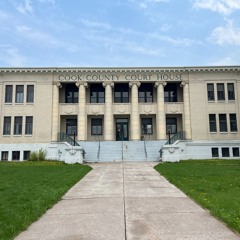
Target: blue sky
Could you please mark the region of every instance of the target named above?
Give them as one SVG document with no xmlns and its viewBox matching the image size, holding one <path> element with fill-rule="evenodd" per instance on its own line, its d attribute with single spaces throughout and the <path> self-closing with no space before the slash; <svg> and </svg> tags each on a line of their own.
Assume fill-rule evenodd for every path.
<svg viewBox="0 0 240 240">
<path fill-rule="evenodd" d="M 223 65 L 240 65 L 240 0 L 0 0 L 0 67 L 126 67 L 196 66 Z"/>
</svg>

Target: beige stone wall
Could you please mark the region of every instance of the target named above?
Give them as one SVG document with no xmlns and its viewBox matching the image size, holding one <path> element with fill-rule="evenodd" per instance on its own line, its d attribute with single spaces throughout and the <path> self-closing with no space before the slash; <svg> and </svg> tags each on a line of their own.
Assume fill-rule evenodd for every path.
<svg viewBox="0 0 240 240">
<path fill-rule="evenodd" d="M 238 94 L 240 90 L 239 74 L 235 73 L 228 72 L 226 73 L 212 72 L 210 73 L 193 73 L 189 74 L 189 78 L 190 82 L 189 86 L 190 88 L 190 107 L 191 111 L 192 131 L 192 140 L 236 140 L 240 138 L 239 129 L 240 131 L 239 106 L 239 98 Z M 219 127 L 218 114 L 227 114 L 228 133 L 220 133 L 219 131 L 216 133 L 210 133 L 209 128 L 209 114 L 216 114 L 217 122 L 217 128 Z M 208 102 L 207 91 L 207 83 L 225 83 L 225 101 L 217 101 L 217 90 L 215 84 L 215 102 Z M 238 128 L 238 132 L 234 133 L 230 133 L 230 124 L 228 116 L 229 113 L 236 113 L 237 117 Z M 234 83 L 235 89 L 235 101 L 227 101 L 227 83 Z"/>
<path fill-rule="evenodd" d="M 52 115 L 52 79 L 51 75 L 35 74 L 19 74 L 8 74 L 1 77 L 2 88 L 1 91 L 2 98 L 1 107 L 2 115 L 1 113 L 0 140 L 1 143 L 43 143 L 51 141 L 51 133 L 52 127 L 51 123 Z M 14 121 L 15 116 L 23 116 L 22 129 L 22 135 L 13 135 Z M 12 120 L 11 129 L 11 136 L 3 136 L 3 120 L 4 116 L 11 116 L 11 122 Z M 15 103 L 15 89 L 16 85 L 24 85 L 24 103 Z M 33 135 L 25 135 L 25 116 L 33 116 Z M 5 93 L 5 85 L 13 85 L 13 99 L 12 103 L 4 103 Z M 26 99 L 27 85 L 34 85 L 34 103 L 26 103 Z"/>
<path fill-rule="evenodd" d="M 185 130 L 186 126 L 189 127 L 192 140 L 229 140 L 240 139 L 240 103 L 239 105 L 240 79 L 239 70 L 218 70 L 210 71 L 201 69 L 196 71 L 182 69 L 178 71 L 168 69 L 163 74 L 160 69 L 147 72 L 146 69 L 131 70 L 119 69 L 115 72 L 110 69 L 105 71 L 102 69 L 96 70 L 87 69 L 81 74 L 85 82 L 87 76 L 108 75 L 116 75 L 115 79 L 109 79 L 114 83 L 124 83 L 135 82 L 144 83 L 151 82 L 154 87 L 155 82 L 172 82 L 177 83 L 178 103 L 164 103 L 164 107 L 161 106 L 161 111 L 165 112 L 166 116 L 177 117 L 177 123 L 178 131 Z M 64 75 L 74 76 L 78 74 L 78 71 L 52 70 L 52 72 L 45 69 L 33 71 L 22 71 L 0 72 L 0 143 L 46 143 L 51 142 L 52 138 L 59 131 L 66 131 L 66 118 L 79 117 L 81 113 L 79 104 L 60 104 L 65 102 L 64 88 L 64 84 L 70 83 L 75 84 L 77 80 L 62 81 L 63 88 L 59 88 L 59 125 L 57 116 L 55 116 L 57 111 L 53 109 L 53 84 L 59 83 L 59 75 L 66 76 Z M 112 134 L 108 139 L 116 140 L 116 118 L 129 118 L 129 139 L 140 140 L 141 130 L 141 118 L 151 117 L 153 125 L 153 134 L 149 136 L 150 140 L 157 140 L 158 119 L 157 115 L 159 110 L 157 106 L 157 88 L 153 87 L 153 95 L 154 102 L 151 104 L 137 103 L 137 87 L 134 87 L 135 94 L 134 98 L 135 104 L 133 109 L 131 101 L 132 97 L 132 88 L 129 88 L 129 97 L 130 103 L 126 104 L 114 104 L 114 85 L 112 89 L 112 94 L 108 94 L 112 100 L 113 105 L 112 110 L 112 118 L 108 115 L 108 119 L 113 119 L 111 129 Z M 99 138 L 91 135 L 91 118 L 99 117 L 103 118 L 103 135 L 99 136 L 100 140 L 104 140 L 104 132 L 107 132 L 104 126 L 104 116 L 108 112 L 105 104 L 89 104 L 90 100 L 90 84 L 96 82 L 101 84 L 107 79 L 94 81 L 92 80 L 87 81 L 88 85 L 86 89 L 86 140 L 90 141 L 94 141 Z M 234 133 L 229 132 L 230 124 L 228 117 L 228 133 L 210 133 L 208 114 L 216 114 L 223 113 L 228 115 L 231 113 L 237 113 L 238 132 Z M 13 103 L 7 105 L 4 101 L 5 95 L 5 88 L 6 84 L 14 86 L 13 94 L 15 95 L 15 85 L 24 85 L 24 99 L 26 99 L 26 85 L 34 85 L 34 104 L 28 103 L 16 104 L 13 97 Z M 215 102 L 208 102 L 207 95 L 207 83 L 229 83 L 227 82 L 235 83 L 235 101 L 227 101 L 227 89 L 225 89 L 226 99 L 224 102 L 218 102 L 216 97 L 217 92 L 215 87 Z M 23 116 L 23 134 L 18 136 L 13 135 L 14 119 L 15 116 Z M 184 83 L 181 88 L 180 86 L 183 81 L 187 85 L 189 97 L 190 117 L 186 123 L 184 114 L 186 114 L 186 104 L 184 104 Z M 11 130 L 12 134 L 9 136 L 3 136 L 3 120 L 4 116 L 12 116 L 12 121 Z M 25 135 L 25 116 L 33 116 L 33 134 L 29 136 Z M 170 80 L 166 79 L 168 74 L 182 74 L 181 79 Z M 161 74 L 166 77 L 162 80 L 158 80 Z M 144 80 L 141 80 L 141 75 L 145 75 Z M 80 139 L 84 139 L 84 134 L 82 134 Z M 217 114 L 217 126 L 219 124 Z M 146 79 L 150 76 L 151 81 Z M 130 122 L 134 117 L 134 122 Z M 160 138 L 166 134 L 164 132 Z"/>
</svg>

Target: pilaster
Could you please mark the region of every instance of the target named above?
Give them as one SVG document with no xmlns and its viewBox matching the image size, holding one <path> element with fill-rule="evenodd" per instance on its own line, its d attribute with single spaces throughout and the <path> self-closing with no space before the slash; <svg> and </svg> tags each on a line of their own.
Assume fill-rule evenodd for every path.
<svg viewBox="0 0 240 240">
<path fill-rule="evenodd" d="M 79 141 L 85 141 L 86 139 L 87 127 L 86 107 L 86 89 L 88 86 L 87 82 L 82 82 L 78 81 L 80 82 L 76 82 L 76 86 L 79 88 L 78 105 L 78 124 L 77 128 L 78 130 L 78 134 L 77 136 Z"/>
<path fill-rule="evenodd" d="M 112 88 L 114 87 L 114 83 L 111 81 L 106 81 L 102 83 L 105 88 L 105 100 L 104 117 L 104 140 L 107 141 L 113 141 L 113 118 L 112 93 Z"/>
<path fill-rule="evenodd" d="M 131 88 L 131 115 L 130 119 L 131 133 L 131 140 L 140 140 L 140 120 L 139 111 L 138 94 L 138 87 L 140 86 L 140 82 L 136 81 L 132 82 L 130 82 L 129 85 Z"/>
<path fill-rule="evenodd" d="M 182 82 L 181 85 L 182 88 L 183 86 L 183 91 L 184 109 L 184 124 L 185 136 L 187 140 L 192 139 L 191 128 L 190 110 L 190 105 L 189 88 L 189 83 L 187 82 Z"/>
<path fill-rule="evenodd" d="M 57 82 L 59 83 L 54 83 L 53 88 L 53 101 L 52 118 L 52 141 L 57 141 L 58 139 L 58 133 L 60 130 L 60 125 L 59 108 L 59 88 L 63 87 L 62 86 L 61 83 Z"/>
<path fill-rule="evenodd" d="M 164 95 L 164 87 L 165 87 L 167 83 L 165 82 L 157 82 L 156 81 L 155 86 L 157 89 L 157 115 L 156 122 L 157 128 L 156 126 L 157 132 L 157 139 L 160 140 L 166 139 L 166 116 L 165 112 Z"/>
</svg>

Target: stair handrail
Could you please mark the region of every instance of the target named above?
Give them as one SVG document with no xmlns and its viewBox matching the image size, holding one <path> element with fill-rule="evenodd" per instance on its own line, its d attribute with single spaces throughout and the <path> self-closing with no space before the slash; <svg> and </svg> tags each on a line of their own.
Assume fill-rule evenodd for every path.
<svg viewBox="0 0 240 240">
<path fill-rule="evenodd" d="M 144 149 L 146 160 L 147 158 L 147 152 L 146 143 L 145 136 L 143 136 L 144 145 Z"/>
<path fill-rule="evenodd" d="M 166 145 L 170 145 L 174 143 L 178 140 L 185 140 L 185 132 L 184 131 L 180 131 L 178 132 L 169 139 L 165 144 Z"/>
<path fill-rule="evenodd" d="M 101 146 L 100 141 L 100 137 L 98 135 L 98 149 L 97 156 L 98 162 L 100 157 L 100 151 L 101 147 L 100 144 Z"/>
<path fill-rule="evenodd" d="M 74 139 L 67 134 L 63 132 L 59 132 L 58 135 L 58 142 L 66 142 L 70 144 L 72 146 L 80 146 Z"/>
</svg>

